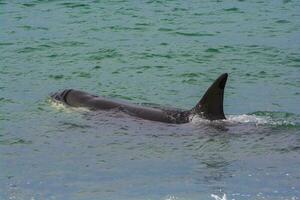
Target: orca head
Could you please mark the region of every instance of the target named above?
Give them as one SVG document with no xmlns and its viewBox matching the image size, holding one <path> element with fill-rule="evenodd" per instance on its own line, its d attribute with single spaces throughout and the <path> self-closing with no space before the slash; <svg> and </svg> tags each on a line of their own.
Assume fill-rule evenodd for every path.
<svg viewBox="0 0 300 200">
<path fill-rule="evenodd" d="M 65 90 L 64 90 L 60 92 L 56 92 L 50 95 L 53 100 L 56 101 L 60 102 L 67 103 L 66 98 L 67 94 L 71 91 L 71 89 L 67 89 Z"/>
</svg>

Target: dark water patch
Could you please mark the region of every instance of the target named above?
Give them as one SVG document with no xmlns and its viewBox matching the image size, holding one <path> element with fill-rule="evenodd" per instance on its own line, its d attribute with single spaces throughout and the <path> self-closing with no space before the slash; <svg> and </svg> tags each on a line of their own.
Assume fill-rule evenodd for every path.
<svg viewBox="0 0 300 200">
<path fill-rule="evenodd" d="M 281 83 L 282 85 L 291 86 L 298 88 L 300 87 L 300 81 L 294 81 L 288 80 L 288 82 Z"/>
<path fill-rule="evenodd" d="M 25 30 L 32 30 L 32 26 L 28 25 L 21 25 L 23 26 L 18 26 L 16 27 L 21 28 Z"/>
<path fill-rule="evenodd" d="M 136 26 L 151 26 L 153 24 L 149 23 L 135 23 Z"/>
<path fill-rule="evenodd" d="M 261 46 L 258 45 L 249 45 L 245 47 L 253 48 L 257 48 Z"/>
<path fill-rule="evenodd" d="M 31 47 L 25 47 L 16 51 L 18 52 L 16 53 L 30 53 L 35 51 L 39 51 L 40 49 L 39 48 Z"/>
<path fill-rule="evenodd" d="M 214 55 L 212 54 L 206 54 L 208 55 L 203 55 L 203 58 L 209 59 L 214 58 Z M 206 59 L 206 61 L 207 61 L 207 60 Z"/>
<path fill-rule="evenodd" d="M 188 59 L 187 60 L 187 61 L 201 64 L 204 63 L 208 62 L 207 61 L 207 59 L 203 59 L 203 57 L 196 57 Z"/>
<path fill-rule="evenodd" d="M 120 92 L 116 91 L 113 90 L 111 94 L 110 93 L 109 97 L 119 99 L 131 101 L 134 100 L 133 96 L 126 96 L 118 93 Z"/>
<path fill-rule="evenodd" d="M 219 50 L 215 48 L 209 48 L 205 50 L 205 52 L 212 53 L 220 53 L 220 50 Z"/>
<path fill-rule="evenodd" d="M 0 121 L 10 121 L 10 119 L 8 117 L 2 116 L 0 114 Z M 0 137 L 2 136 L 4 135 L 0 135 Z"/>
<path fill-rule="evenodd" d="M 252 54 L 261 57 L 269 58 L 273 60 L 276 59 L 282 59 L 282 55 L 283 57 L 285 53 L 281 50 L 277 48 L 273 47 L 265 46 L 247 46 L 244 50 L 248 55 Z M 266 59 L 264 60 L 269 60 L 267 59 Z"/>
<path fill-rule="evenodd" d="M 159 28 L 158 31 L 166 32 L 170 32 L 174 31 L 174 29 L 166 28 Z"/>
<path fill-rule="evenodd" d="M 150 53 L 145 52 L 138 54 L 143 58 L 154 58 L 156 57 L 161 58 L 165 58 L 170 59 L 174 57 L 173 55 L 169 54 L 162 54 Z"/>
<path fill-rule="evenodd" d="M 67 8 L 82 8 L 89 9 L 90 7 L 88 4 L 80 3 L 66 2 L 65 3 L 61 3 L 58 5 L 61 5 Z"/>
<path fill-rule="evenodd" d="M 278 147 L 273 149 L 275 151 L 277 151 L 281 153 L 285 153 L 296 152 L 300 152 L 300 146 L 290 146 L 288 147 L 282 148 Z"/>
<path fill-rule="evenodd" d="M 49 75 L 48 77 L 55 80 L 60 80 L 65 78 L 64 75 Z"/>
<path fill-rule="evenodd" d="M 187 11 L 189 10 L 185 8 L 181 8 L 177 7 L 172 9 L 173 12 L 183 11 Z"/>
<path fill-rule="evenodd" d="M 0 145 L 23 145 L 32 144 L 32 141 L 28 140 L 27 140 L 16 138 L 12 139 L 8 139 L 0 140 Z"/>
<path fill-rule="evenodd" d="M 66 24 L 83 24 L 87 22 L 86 20 L 75 20 L 73 21 Z"/>
<path fill-rule="evenodd" d="M 143 26 L 144 27 L 135 27 L 127 29 L 128 30 L 141 31 L 146 31 L 147 29 L 147 28 Z"/>
<path fill-rule="evenodd" d="M 36 0 L 32 2 L 36 3 L 44 3 L 55 2 L 58 0 Z"/>
<path fill-rule="evenodd" d="M 235 50 L 235 47 L 226 45 L 225 45 L 220 48 L 225 49 Z"/>
<path fill-rule="evenodd" d="M 255 80 L 267 78 L 276 78 L 281 77 L 281 73 L 270 73 L 269 71 L 259 70 L 261 71 L 250 73 L 245 73 L 245 75 L 252 78 L 251 80 L 255 81 L 253 80 Z"/>
<path fill-rule="evenodd" d="M 114 49 L 106 49 L 102 48 L 104 49 L 100 49 L 96 52 L 88 53 L 93 55 L 89 56 L 89 59 L 94 60 L 101 60 L 111 58 L 109 59 L 114 58 L 122 56 Z"/>
<path fill-rule="evenodd" d="M 198 16 L 203 16 L 208 14 L 204 12 L 202 13 L 196 12 L 198 13 L 194 13 L 193 15 Z"/>
<path fill-rule="evenodd" d="M 73 47 L 86 45 L 86 43 L 77 41 L 65 41 L 57 44 L 61 45 L 59 46 L 68 47 Z"/>
<path fill-rule="evenodd" d="M 248 54 L 260 54 L 261 52 L 262 51 L 253 50 L 251 51 L 249 51 Z"/>
<path fill-rule="evenodd" d="M 235 7 L 230 8 L 224 9 L 223 8 L 224 11 L 229 12 L 236 12 L 240 11 L 239 8 Z"/>
<path fill-rule="evenodd" d="M 293 62 L 300 63 L 300 56 L 298 57 L 292 56 L 288 56 L 288 60 L 289 62 Z"/>
<path fill-rule="evenodd" d="M 14 17 L 15 19 L 20 20 L 24 18 L 23 16 L 18 16 Z"/>
<path fill-rule="evenodd" d="M 102 67 L 98 65 L 96 66 L 94 66 L 93 69 L 96 70 L 103 68 Z"/>
<path fill-rule="evenodd" d="M 160 43 L 161 46 L 165 46 L 170 45 L 168 43 L 164 42 Z"/>
<path fill-rule="evenodd" d="M 46 56 L 46 57 L 48 57 L 48 58 L 55 58 L 63 55 L 59 55 L 59 54 L 51 54 Z M 64 55 L 64 54 L 63 54 Z"/>
<path fill-rule="evenodd" d="M 116 25 L 118 26 L 112 26 L 104 27 L 104 29 L 110 29 L 112 31 L 144 31 L 148 29 L 144 26 L 136 27 L 128 27 L 122 26 Z"/>
<path fill-rule="evenodd" d="M 151 66 L 151 68 L 160 69 L 171 68 L 169 66 L 157 65 L 153 65 L 155 66 Z M 144 66 L 142 67 L 146 67 L 148 66 Z"/>
<path fill-rule="evenodd" d="M 130 11 L 139 11 L 139 9 L 135 7 L 127 7 L 123 10 Z"/>
<path fill-rule="evenodd" d="M 14 45 L 14 43 L 8 42 L 0 42 L 0 46 L 7 46 Z"/>
<path fill-rule="evenodd" d="M 91 128 L 91 126 L 83 124 L 81 124 L 70 122 L 62 122 L 61 125 L 63 126 L 67 129 L 84 129 Z"/>
<path fill-rule="evenodd" d="M 184 74 L 180 74 L 179 77 L 194 78 L 203 76 L 203 74 L 201 73 L 182 73 Z"/>
<path fill-rule="evenodd" d="M 195 33 L 181 32 L 177 31 L 176 33 L 175 31 L 175 34 L 180 35 L 192 37 L 210 37 L 215 35 L 216 34 L 206 33 Z"/>
<path fill-rule="evenodd" d="M 145 3 L 150 4 L 154 4 L 152 3 L 159 4 L 164 4 L 164 1 L 158 0 L 150 0 Z"/>
<path fill-rule="evenodd" d="M 91 27 L 93 28 L 87 29 L 89 30 L 85 32 L 93 31 L 97 32 L 101 30 L 102 29 L 95 27 Z"/>
<path fill-rule="evenodd" d="M 116 70 L 111 73 L 113 74 L 120 74 L 121 72 L 121 70 Z"/>
<path fill-rule="evenodd" d="M 114 131 L 113 134 L 119 136 L 125 136 L 129 135 L 128 131 L 127 133 L 128 127 L 123 127 L 125 128 L 121 128 L 123 129 L 119 131 Z"/>
<path fill-rule="evenodd" d="M 0 98 L 0 103 L 3 104 L 11 103 L 15 103 L 12 99 L 1 97 Z"/>
<path fill-rule="evenodd" d="M 132 15 L 133 18 L 140 18 L 140 16 L 138 15 Z"/>
<path fill-rule="evenodd" d="M 198 80 L 193 78 L 188 78 L 190 79 L 186 79 L 182 80 L 182 83 L 195 84 L 199 82 Z"/>
<path fill-rule="evenodd" d="M 41 30 L 48 31 L 49 29 L 50 28 L 44 27 L 42 27 L 38 26 L 40 27 L 35 27 L 28 25 L 21 25 L 23 26 L 18 26 L 16 27 L 21 28 L 25 30 Z"/>
<path fill-rule="evenodd" d="M 300 64 L 288 64 L 289 68 L 290 67 L 300 68 Z"/>
<path fill-rule="evenodd" d="M 263 75 L 268 74 L 264 71 L 260 71 L 259 74 Z"/>
<path fill-rule="evenodd" d="M 48 48 L 46 49 L 51 48 L 53 47 L 51 45 L 43 44 L 38 46 L 40 48 Z"/>
<path fill-rule="evenodd" d="M 92 76 L 90 73 L 86 72 L 74 72 L 71 74 L 74 74 L 78 76 L 76 77 L 87 78 L 91 78 Z"/>
<path fill-rule="evenodd" d="M 291 22 L 287 20 L 278 20 L 274 22 L 277 22 L 275 23 L 282 24 L 286 24 Z"/>
<path fill-rule="evenodd" d="M 24 75 L 23 74 L 23 72 L 13 71 L 9 71 L 8 69 L 2 68 L 4 69 L 0 70 L 0 74 L 4 74 L 5 75 L 10 74 L 16 76 Z M 3 88 L 5 87 L 1 87 L 0 85 L 0 89 Z"/>
<path fill-rule="evenodd" d="M 23 3 L 22 5 L 25 7 L 32 7 L 36 6 L 36 4 L 30 3 Z"/>
<path fill-rule="evenodd" d="M 135 67 L 133 68 L 137 70 L 136 73 L 142 73 L 148 70 L 161 70 L 170 68 L 171 67 L 160 65 L 143 65 L 145 66 L 141 66 Z"/>
</svg>

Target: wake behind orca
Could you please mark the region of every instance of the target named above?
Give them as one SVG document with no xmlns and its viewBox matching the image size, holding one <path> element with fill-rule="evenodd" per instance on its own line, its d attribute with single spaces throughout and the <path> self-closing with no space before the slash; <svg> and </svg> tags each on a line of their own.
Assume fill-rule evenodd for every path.
<svg viewBox="0 0 300 200">
<path fill-rule="evenodd" d="M 196 105 L 195 107 L 189 110 L 163 109 L 142 106 L 121 101 L 114 100 L 108 99 L 104 97 L 93 95 L 82 91 L 71 89 L 67 89 L 61 92 L 54 93 L 51 97 L 54 101 L 58 101 L 70 106 L 75 107 L 84 107 L 88 108 L 92 110 L 105 110 L 116 109 L 126 113 L 130 115 L 138 117 L 143 119 L 162 122 L 179 124 L 186 123 L 190 122 L 192 116 L 198 116 L 205 119 L 212 120 L 219 120 L 226 119 L 224 113 L 223 109 L 223 105 L 224 91 L 228 75 L 229 74 L 225 73 L 220 75 L 208 89 L 201 99 Z"/>
</svg>

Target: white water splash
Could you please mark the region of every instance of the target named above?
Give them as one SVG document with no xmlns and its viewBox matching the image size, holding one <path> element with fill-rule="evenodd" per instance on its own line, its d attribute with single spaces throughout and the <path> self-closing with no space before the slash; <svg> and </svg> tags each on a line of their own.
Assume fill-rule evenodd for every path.
<svg viewBox="0 0 300 200">
<path fill-rule="evenodd" d="M 50 101 L 50 105 L 54 108 L 58 110 L 60 110 L 66 112 L 82 112 L 91 111 L 87 108 L 83 107 L 72 107 L 68 106 L 63 103 L 57 101 L 49 100 Z"/>
<path fill-rule="evenodd" d="M 224 194 L 222 198 L 214 194 L 210 194 L 212 195 L 210 196 L 216 200 L 227 200 L 226 194 Z"/>
<path fill-rule="evenodd" d="M 194 124 L 203 123 L 211 123 L 212 121 L 199 117 L 201 116 L 195 115 L 190 115 L 189 117 L 189 121 Z M 221 119 L 220 121 L 222 121 Z"/>
<path fill-rule="evenodd" d="M 289 120 L 283 119 L 275 119 L 270 116 L 259 116 L 252 114 L 250 115 L 245 114 L 241 115 L 231 115 L 227 116 L 227 120 L 225 121 L 236 123 L 251 123 L 257 125 L 255 126 L 264 125 L 273 125 L 275 126 L 280 125 L 278 126 L 286 125 L 290 125 L 294 126 L 295 124 L 295 123 Z"/>
<path fill-rule="evenodd" d="M 174 196 L 169 196 L 164 200 L 178 200 L 178 198 Z"/>
<path fill-rule="evenodd" d="M 212 124 L 210 123 L 217 124 L 253 124 L 257 126 L 262 125 L 276 125 L 274 126 L 280 125 L 278 126 L 285 125 L 295 125 L 295 123 L 291 121 L 282 119 L 273 119 L 272 117 L 268 116 L 259 116 L 252 114 L 244 114 L 240 115 L 229 115 L 225 117 L 228 119 L 224 120 L 220 120 L 212 121 L 205 119 L 204 119 L 197 115 L 190 116 L 190 119 L 191 123 L 196 124 Z"/>
<path fill-rule="evenodd" d="M 227 120 L 225 121 L 236 123 L 254 123 L 252 124 L 258 125 L 271 124 L 272 120 L 271 117 L 264 117 L 253 115 L 241 114 L 243 115 L 231 115 L 227 116 Z"/>
<path fill-rule="evenodd" d="M 213 200 L 227 200 L 227 197 L 225 193 L 224 193 L 222 197 L 220 197 L 214 194 L 211 194 L 211 197 L 215 199 Z M 180 199 L 174 196 L 169 196 L 164 199 L 166 200 L 178 200 Z"/>
</svg>

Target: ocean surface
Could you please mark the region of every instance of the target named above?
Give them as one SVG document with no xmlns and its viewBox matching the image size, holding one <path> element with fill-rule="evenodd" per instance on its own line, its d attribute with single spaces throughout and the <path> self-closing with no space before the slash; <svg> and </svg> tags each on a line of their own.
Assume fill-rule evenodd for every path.
<svg viewBox="0 0 300 200">
<path fill-rule="evenodd" d="M 0 200 L 7 200 L 150 200 L 287 200 L 300 200 L 300 1 L 294 0 L 230 0 L 204 1 L 186 0 L 89 0 L 83 1 L 69 0 L 0 0 Z M 128 101 L 132 103 L 166 106 L 188 109 L 195 105 L 216 77 L 225 72 L 230 73 L 225 92 L 224 109 L 228 120 L 213 122 L 195 118 L 188 124 L 176 125 L 147 121 L 111 111 L 95 112 L 67 107 L 50 101 L 49 94 L 67 88 L 79 89 L 95 94 Z"/>
</svg>

